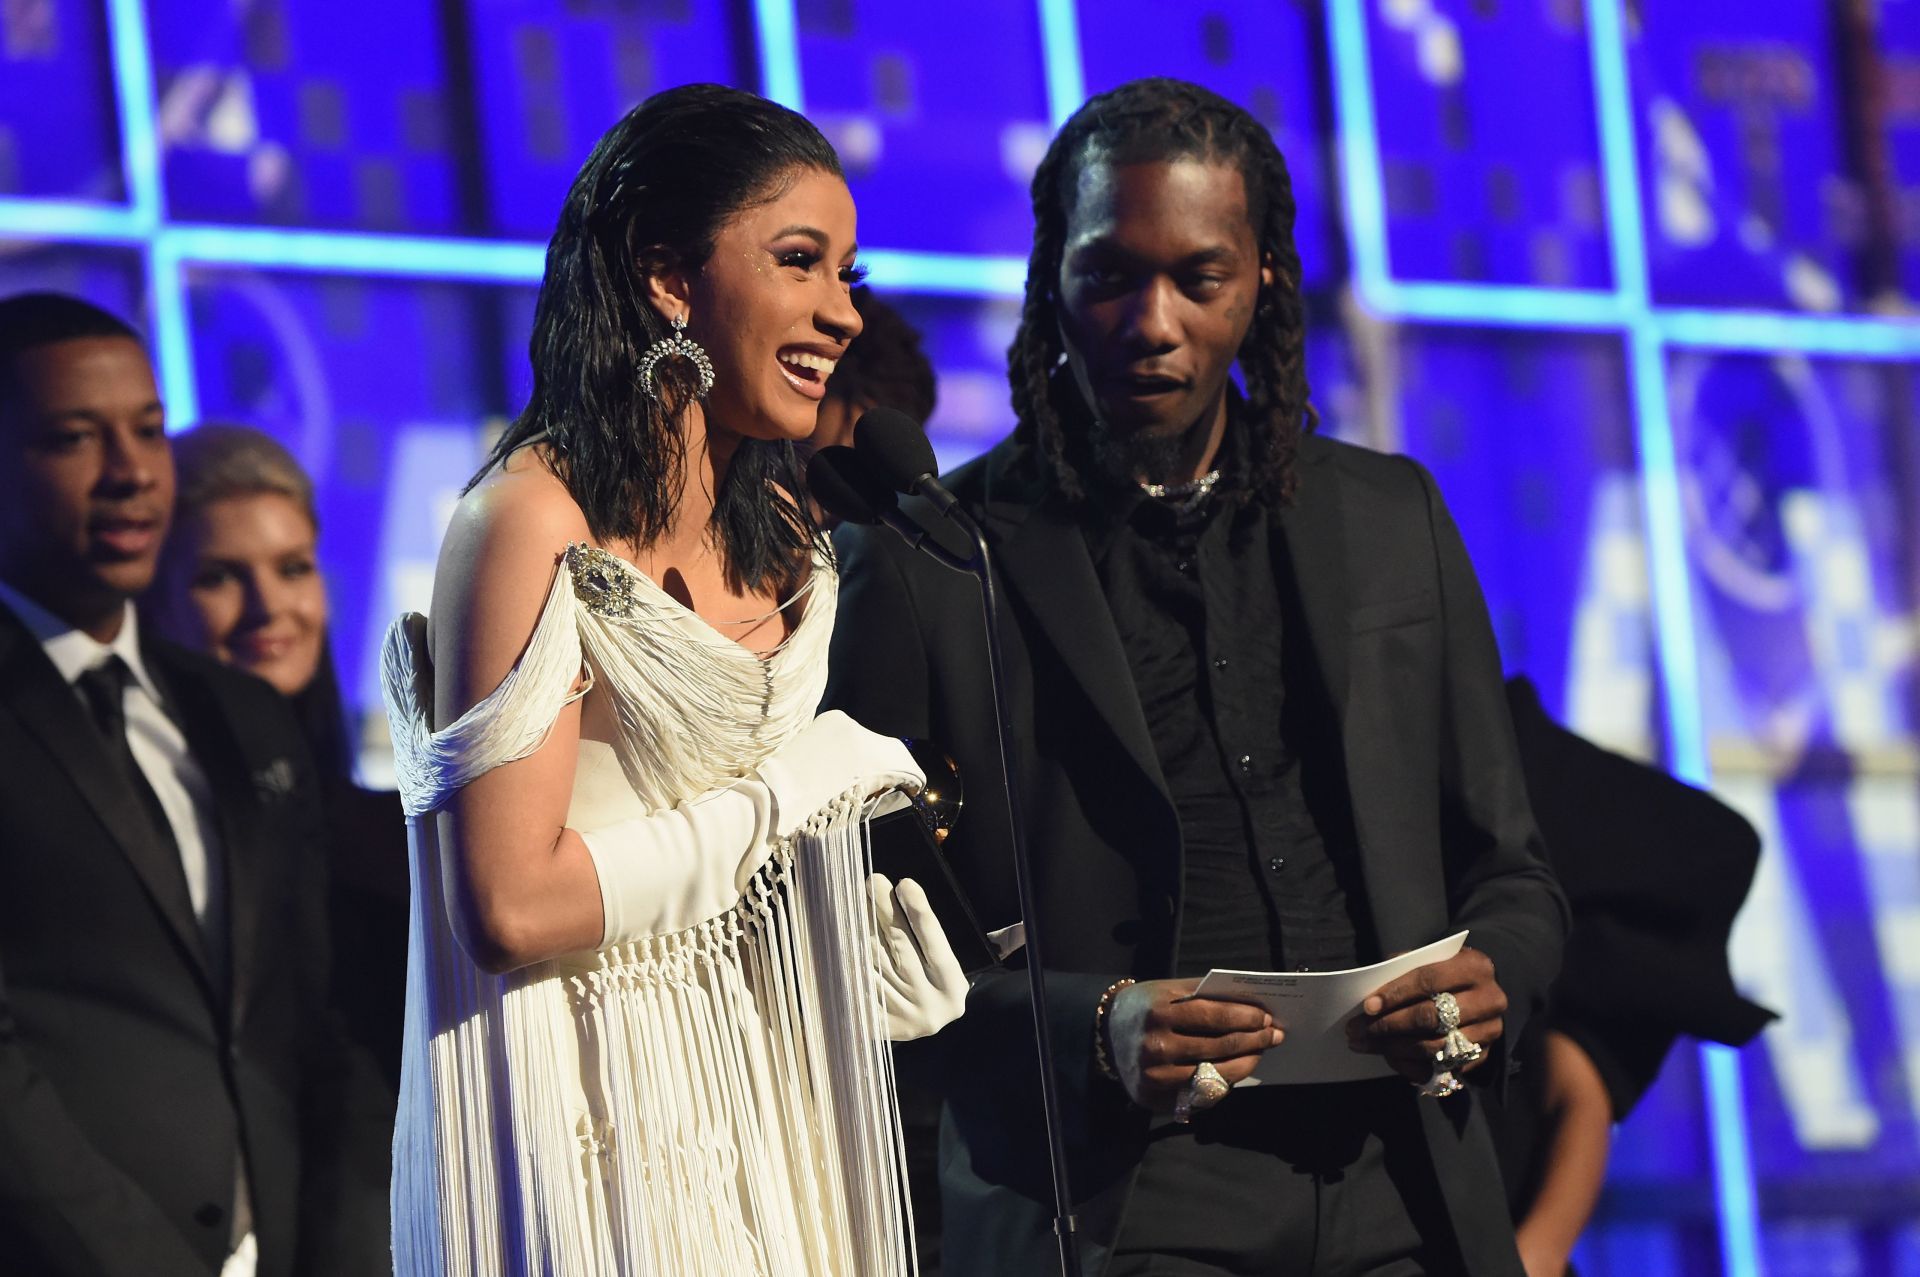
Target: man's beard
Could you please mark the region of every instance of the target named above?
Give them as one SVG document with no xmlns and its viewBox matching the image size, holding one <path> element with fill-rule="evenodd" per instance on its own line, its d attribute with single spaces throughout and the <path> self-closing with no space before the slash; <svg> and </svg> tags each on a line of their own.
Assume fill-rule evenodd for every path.
<svg viewBox="0 0 1920 1277">
<path fill-rule="evenodd" d="M 1096 417 L 1090 428 L 1088 441 L 1096 468 L 1110 482 L 1127 487 L 1143 482 L 1162 484 L 1183 482 L 1193 477 L 1184 471 L 1195 434 L 1207 428 L 1204 416 L 1178 432 L 1158 432 L 1142 429 L 1123 434 L 1112 429 Z"/>
</svg>

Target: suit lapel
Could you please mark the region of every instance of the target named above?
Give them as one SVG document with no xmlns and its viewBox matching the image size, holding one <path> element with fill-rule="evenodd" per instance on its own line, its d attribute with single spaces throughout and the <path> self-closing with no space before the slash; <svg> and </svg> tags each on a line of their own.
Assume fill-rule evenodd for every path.
<svg viewBox="0 0 1920 1277">
<path fill-rule="evenodd" d="M 10 612 L 0 607 L 0 700 L 67 772 L 112 841 L 127 858 L 210 990 L 212 986 L 206 954 L 177 852 L 156 838 L 138 800 L 120 781 L 117 768 L 86 716 L 84 709 L 39 645 Z"/>
<path fill-rule="evenodd" d="M 1325 455 L 1310 445 L 1302 448 L 1299 480 L 1293 503 L 1283 508 L 1279 521 L 1285 554 L 1299 595 L 1310 645 L 1344 735 L 1349 685 L 1349 593 L 1351 566 L 1348 562 L 1343 503 L 1333 470 L 1324 464 Z"/>
<path fill-rule="evenodd" d="M 1395 727 L 1395 707 L 1381 699 L 1386 686 L 1370 664 L 1362 687 L 1354 687 L 1353 671 L 1357 658 L 1351 625 L 1356 584 L 1378 575 L 1381 568 L 1352 552 L 1366 531 L 1352 521 L 1366 516 L 1346 499 L 1324 445 L 1310 437 L 1302 446 L 1300 479 L 1295 502 L 1282 517 L 1285 537 L 1312 649 L 1327 687 L 1341 739 L 1348 797 L 1375 935 L 1384 952 L 1394 952 L 1431 939 L 1430 900 L 1412 889 L 1402 841 L 1383 825 L 1384 808 L 1399 797 L 1407 773 Z"/>
<path fill-rule="evenodd" d="M 990 477 L 985 526 L 999 574 L 1035 618 L 1046 639 L 1052 643 L 1102 719 L 1162 797 L 1166 797 L 1166 785 L 1125 654 L 1083 534 L 1078 524 L 1035 489 L 1023 490 L 1005 481 L 1005 463 L 995 468 L 1004 473 Z"/>
<path fill-rule="evenodd" d="M 224 912 L 228 927 L 227 982 L 236 1024 L 243 1009 L 247 987 L 245 978 L 257 941 L 257 910 L 249 905 L 256 895 L 258 866 L 245 850 L 257 845 L 256 811 L 247 762 L 208 683 L 178 668 L 162 648 L 145 648 L 149 670 L 169 701 L 169 708 L 210 786 L 220 845 L 205 848 L 210 861 L 218 860 L 224 887 Z"/>
</svg>

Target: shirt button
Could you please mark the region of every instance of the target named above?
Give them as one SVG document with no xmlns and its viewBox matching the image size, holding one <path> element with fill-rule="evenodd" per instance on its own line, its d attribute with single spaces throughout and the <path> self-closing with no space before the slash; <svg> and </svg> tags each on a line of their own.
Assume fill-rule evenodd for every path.
<svg viewBox="0 0 1920 1277">
<path fill-rule="evenodd" d="M 1251 754 L 1241 754 L 1237 760 L 1237 766 L 1242 773 L 1250 773 L 1253 761 Z"/>
<path fill-rule="evenodd" d="M 1278 873 L 1284 870 L 1286 863 L 1285 857 L 1275 856 L 1268 861 L 1268 867 L 1273 873 Z"/>
<path fill-rule="evenodd" d="M 1181 559 L 1176 563 L 1177 570 L 1182 574 L 1190 576 L 1193 574 L 1193 564 L 1191 560 L 1185 559 Z"/>
</svg>

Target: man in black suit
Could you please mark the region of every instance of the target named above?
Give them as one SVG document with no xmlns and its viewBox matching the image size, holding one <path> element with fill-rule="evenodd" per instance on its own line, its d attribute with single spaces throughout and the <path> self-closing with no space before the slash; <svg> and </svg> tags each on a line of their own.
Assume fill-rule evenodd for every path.
<svg viewBox="0 0 1920 1277">
<path fill-rule="evenodd" d="M 1032 182 L 1036 229 L 1022 323 L 1010 356 L 1017 432 L 949 481 L 992 540 L 1007 594 L 1007 660 L 1024 811 L 1048 956 L 1047 1001 L 1086 1271 L 1143 1275 L 1520 1273 L 1478 1090 L 1505 1082 L 1504 1036 L 1516 1034 L 1555 976 L 1566 906 L 1540 856 L 1484 606 L 1457 532 L 1422 468 L 1310 435 L 1291 185 L 1269 134 L 1245 112 L 1195 85 L 1143 80 L 1093 99 L 1062 128 Z M 846 527 L 838 538 L 843 580 L 828 700 L 875 729 L 945 744 L 962 766 L 967 799 L 946 848 L 987 927 L 1018 918 L 977 597 L 972 583 L 916 556 L 886 532 Z M 942 1165 L 947 1272 L 1002 1275 L 1050 1271 L 1052 1206 L 1024 973 L 996 971 L 974 984 L 964 1018 L 928 1043 L 946 1105 Z M 1208 969 L 1345 969 L 1464 931 L 1469 947 L 1370 996 L 1348 1028 L 1352 1049 L 1386 1058 L 1376 1080 L 1223 1092 L 1281 1037 L 1257 1008 L 1188 996 Z"/>
<path fill-rule="evenodd" d="M 126 324 L 76 298 L 34 293 L 0 301 L 0 1269 L 50 1275 L 360 1274 L 386 1270 L 385 1156 L 378 1083 L 341 1037 L 328 1007 L 319 812 L 312 765 L 282 699 L 264 683 L 139 633 L 130 599 L 148 585 L 170 514 L 174 480 L 162 409 L 144 348 Z"/>
</svg>

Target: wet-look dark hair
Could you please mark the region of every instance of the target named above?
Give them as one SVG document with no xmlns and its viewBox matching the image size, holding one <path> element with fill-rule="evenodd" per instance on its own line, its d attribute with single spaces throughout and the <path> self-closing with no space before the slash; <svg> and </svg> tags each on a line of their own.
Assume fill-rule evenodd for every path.
<svg viewBox="0 0 1920 1277">
<path fill-rule="evenodd" d="M 1299 260 L 1293 234 L 1295 203 L 1288 168 L 1269 131 L 1246 110 L 1197 85 L 1163 77 L 1132 81 L 1092 98 L 1070 117 L 1053 140 L 1032 179 L 1031 196 L 1035 225 L 1022 317 L 1008 355 L 1016 434 L 1042 455 L 1057 489 L 1071 501 L 1085 498 L 1085 484 L 1074 457 L 1084 455 L 1085 406 L 1070 376 L 1056 376 L 1064 355 L 1058 290 L 1067 229 L 1081 173 L 1092 162 L 1120 165 L 1194 159 L 1232 164 L 1242 175 L 1260 263 L 1273 268 L 1274 282 L 1260 286 L 1254 319 L 1237 356 L 1246 393 L 1235 405 L 1240 432 L 1229 500 L 1278 504 L 1291 495 L 1300 436 L 1318 426 L 1305 370 L 1305 313 Z"/>
<path fill-rule="evenodd" d="M 777 199 L 808 169 L 843 176 L 837 153 L 811 122 L 785 107 L 738 89 L 697 83 L 655 94 L 628 113 L 601 138 L 571 185 L 548 249 L 530 346 L 534 383 L 530 402 L 499 439 L 475 482 L 522 445 L 547 440 L 551 465 L 581 509 L 594 538 L 650 545 L 668 530 L 678 504 L 686 443 L 680 423 L 698 388 L 697 373 L 681 358 L 663 360 L 653 374 L 660 398 L 651 397 L 636 375 L 646 349 L 671 333 L 645 297 L 645 278 L 673 268 L 696 275 L 709 259 L 722 226 L 741 210 Z M 791 442 L 741 439 L 719 487 L 711 531 L 732 581 L 751 589 L 792 585 L 825 541 L 802 494 L 803 469 Z"/>
</svg>

